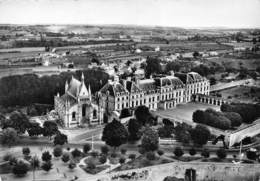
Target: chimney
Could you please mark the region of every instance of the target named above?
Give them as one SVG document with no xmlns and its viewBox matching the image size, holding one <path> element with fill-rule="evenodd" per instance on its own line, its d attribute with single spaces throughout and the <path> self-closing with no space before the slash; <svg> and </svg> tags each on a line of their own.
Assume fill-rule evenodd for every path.
<svg viewBox="0 0 260 181">
<path fill-rule="evenodd" d="M 173 77 L 174 75 L 174 71 L 172 70 L 171 69 L 170 73 Z"/>
</svg>

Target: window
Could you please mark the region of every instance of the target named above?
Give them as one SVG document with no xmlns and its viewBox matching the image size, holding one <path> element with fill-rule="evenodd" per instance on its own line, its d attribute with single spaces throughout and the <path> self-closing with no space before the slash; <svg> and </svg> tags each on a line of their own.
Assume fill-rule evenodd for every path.
<svg viewBox="0 0 260 181">
<path fill-rule="evenodd" d="M 155 98 L 153 97 L 152 99 L 154 103 L 155 99 Z"/>
<path fill-rule="evenodd" d="M 120 101 L 120 98 L 118 96 L 118 101 Z"/>
<path fill-rule="evenodd" d="M 72 112 L 72 119 L 75 119 L 76 117 L 76 112 Z"/>
</svg>

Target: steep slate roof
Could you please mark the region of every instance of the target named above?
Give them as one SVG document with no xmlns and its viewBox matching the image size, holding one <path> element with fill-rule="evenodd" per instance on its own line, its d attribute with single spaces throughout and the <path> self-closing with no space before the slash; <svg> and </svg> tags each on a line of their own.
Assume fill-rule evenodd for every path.
<svg viewBox="0 0 260 181">
<path fill-rule="evenodd" d="M 204 78 L 199 74 L 195 72 L 189 72 L 188 75 L 191 76 L 194 81 L 202 81 Z"/>
<path fill-rule="evenodd" d="M 70 106 L 72 106 L 77 103 L 77 100 L 73 97 L 70 95 L 66 93 L 60 97 L 60 99 L 63 103 L 64 105 L 66 102 L 67 100 L 70 104 Z"/>
<path fill-rule="evenodd" d="M 81 87 L 81 82 L 76 79 L 73 77 L 72 78 L 69 84 L 68 88 L 68 92 L 73 96 L 76 98 Z"/>
<path fill-rule="evenodd" d="M 127 81 L 126 84 L 126 89 L 129 90 L 127 91 L 132 93 L 133 92 L 137 92 L 141 91 L 133 81 Z"/>
<path fill-rule="evenodd" d="M 119 82 L 110 83 L 109 81 L 100 91 L 101 93 L 106 94 L 108 90 L 109 94 L 109 95 L 114 96 L 118 93 L 127 93 L 127 90 L 123 87 L 125 86 L 121 85 Z"/>
<path fill-rule="evenodd" d="M 139 80 L 139 84 L 138 85 L 141 90 L 145 91 L 149 91 L 154 90 L 156 89 L 155 80 L 153 79 L 145 79 L 143 80 Z"/>
</svg>

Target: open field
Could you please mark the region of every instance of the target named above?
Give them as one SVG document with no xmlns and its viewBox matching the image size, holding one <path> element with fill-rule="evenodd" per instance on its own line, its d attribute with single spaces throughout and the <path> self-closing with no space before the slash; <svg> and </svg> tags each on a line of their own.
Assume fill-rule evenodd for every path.
<svg viewBox="0 0 260 181">
<path fill-rule="evenodd" d="M 210 62 L 218 63 L 218 64 L 223 66 L 227 68 L 231 68 L 239 70 L 241 66 L 242 67 L 247 68 L 249 70 L 255 70 L 259 65 L 260 67 L 260 59 L 245 59 L 229 58 L 219 57 L 215 57 L 213 58 L 208 58 L 207 61 Z"/>
<path fill-rule="evenodd" d="M 227 99 L 234 101 L 239 101 L 246 102 L 250 103 L 254 101 L 254 99 L 260 98 L 260 88 L 244 86 L 238 86 L 240 87 L 235 87 L 228 89 L 226 89 L 218 92 L 222 95 L 222 98 Z"/>
</svg>

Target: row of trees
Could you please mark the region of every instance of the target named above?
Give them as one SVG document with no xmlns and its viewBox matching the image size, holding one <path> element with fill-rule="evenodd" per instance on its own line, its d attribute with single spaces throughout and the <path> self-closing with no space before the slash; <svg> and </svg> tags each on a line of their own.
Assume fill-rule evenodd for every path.
<svg viewBox="0 0 260 181">
<path fill-rule="evenodd" d="M 224 113 L 220 112 L 214 110 L 209 108 L 204 111 L 202 110 L 198 110 L 193 113 L 193 121 L 197 123 L 205 124 L 210 126 L 225 130 L 240 126 L 242 122 L 242 118 L 241 118 L 240 114 L 233 112 Z"/>
<path fill-rule="evenodd" d="M 205 127 L 200 125 L 198 125 L 194 128 L 184 123 L 180 124 L 178 124 L 175 128 L 172 122 L 167 119 L 164 119 L 163 121 L 164 125 L 158 129 L 158 133 L 160 137 L 165 138 L 170 138 L 174 136 L 175 136 L 176 140 L 177 140 L 185 144 L 190 144 L 192 140 L 192 143 L 200 146 L 206 144 L 208 140 L 209 140 L 211 135 L 209 130 Z"/>
<path fill-rule="evenodd" d="M 45 76 L 39 77 L 37 75 L 31 74 L 20 75 L 10 76 L 4 77 L 0 79 L 0 105 L 6 106 L 18 106 L 16 105 L 27 106 L 33 103 L 49 104 L 53 104 L 54 100 L 54 96 L 58 93 L 63 94 L 65 90 L 65 81 L 70 80 L 72 75 L 76 78 L 80 80 L 81 75 L 82 71 L 77 71 L 75 72 L 64 72 L 58 75 Z M 101 89 L 102 86 L 108 81 L 109 75 L 104 72 L 100 70 L 92 70 L 88 69 L 83 71 L 85 77 L 85 84 L 91 86 L 92 92 L 95 92 Z"/>
<path fill-rule="evenodd" d="M 237 113 L 242 117 L 242 121 L 245 123 L 251 123 L 255 121 L 256 119 L 260 117 L 260 104 L 255 104 L 237 103 L 233 103 L 231 104 L 222 104 L 220 108 L 222 112 L 226 112 L 225 113 L 229 112 L 233 112 Z"/>
</svg>

